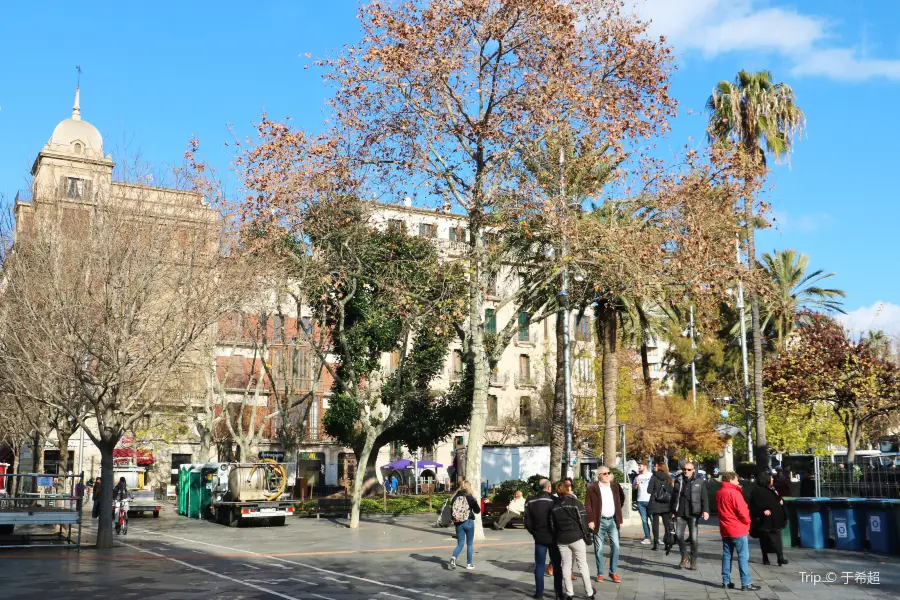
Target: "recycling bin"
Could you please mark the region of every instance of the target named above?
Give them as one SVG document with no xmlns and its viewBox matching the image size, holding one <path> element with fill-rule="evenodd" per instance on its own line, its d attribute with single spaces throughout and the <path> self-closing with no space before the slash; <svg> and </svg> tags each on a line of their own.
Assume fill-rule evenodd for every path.
<svg viewBox="0 0 900 600">
<path fill-rule="evenodd" d="M 798 527 L 797 512 L 795 502 L 796 498 L 792 497 L 783 497 L 787 518 L 787 522 L 785 527 L 782 531 L 782 543 L 784 547 L 800 547 L 800 540 Z"/>
<path fill-rule="evenodd" d="M 796 498 L 794 502 L 797 518 L 797 524 L 801 547 L 812 549 L 824 549 L 828 538 L 829 524 L 827 502 L 830 499 L 822 497 L 814 497 L 812 498 Z"/>
<path fill-rule="evenodd" d="M 897 509 L 900 505 L 900 500 L 870 500 L 865 503 L 866 512 L 865 524 L 866 539 L 870 548 L 873 552 L 888 553 L 896 553 L 900 548 L 898 542 L 896 516 Z"/>
<path fill-rule="evenodd" d="M 863 549 L 863 538 L 865 531 L 865 499 L 859 498 L 832 498 L 827 503 L 831 511 L 832 532 L 836 549 L 844 550 L 859 551 Z"/>
</svg>

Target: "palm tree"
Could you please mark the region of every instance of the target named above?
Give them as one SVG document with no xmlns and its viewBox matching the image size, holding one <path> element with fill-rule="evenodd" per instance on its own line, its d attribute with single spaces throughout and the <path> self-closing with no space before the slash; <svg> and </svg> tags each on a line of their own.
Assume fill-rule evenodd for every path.
<svg viewBox="0 0 900 600">
<path fill-rule="evenodd" d="M 774 287 L 774 297 L 765 305 L 765 318 L 761 328 L 774 327 L 777 335 L 777 348 L 782 349 L 785 337 L 791 332 L 802 316 L 802 309 L 816 309 L 844 313 L 840 299 L 847 296 L 843 290 L 823 287 L 819 285 L 823 280 L 833 277 L 835 273 L 826 273 L 821 269 L 807 274 L 809 257 L 792 249 L 787 249 L 770 254 L 766 253 L 762 256 L 763 268 Z"/>
<path fill-rule="evenodd" d="M 708 99 L 707 108 L 710 112 L 708 132 L 709 141 L 713 144 L 736 147 L 749 168 L 743 200 L 745 234 L 748 268 L 752 271 L 757 267 L 755 255 L 754 231 L 758 221 L 754 215 L 751 179 L 765 176 L 767 155 L 772 155 L 777 161 L 789 155 L 795 134 L 799 134 L 805 123 L 803 112 L 796 104 L 793 90 L 785 83 L 773 83 L 771 73 L 767 71 L 752 73 L 742 70 L 737 75 L 734 82 L 720 81 Z M 759 295 L 751 292 L 751 326 L 754 360 L 753 371 L 756 420 L 756 457 L 762 467 L 768 461 L 763 393 L 763 361 Z"/>
</svg>

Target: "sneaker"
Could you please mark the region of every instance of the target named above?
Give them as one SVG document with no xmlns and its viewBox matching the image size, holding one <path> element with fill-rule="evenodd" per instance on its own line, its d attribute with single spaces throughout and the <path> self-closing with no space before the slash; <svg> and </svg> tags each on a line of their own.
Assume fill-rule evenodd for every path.
<svg viewBox="0 0 900 600">
<path fill-rule="evenodd" d="M 467 564 L 466 569 L 467 570 L 474 570 L 475 568 L 475 566 L 474 565 L 470 563 L 471 564 Z"/>
<path fill-rule="evenodd" d="M 595 579 L 596 582 L 602 582 L 604 581 L 604 577 L 602 575 L 598 575 Z"/>
<path fill-rule="evenodd" d="M 751 584 L 749 585 L 743 586 L 741 587 L 741 591 L 757 591 L 761 589 L 761 587 L 756 585 Z"/>
<path fill-rule="evenodd" d="M 652 543 L 650 539 L 649 538 L 645 538 L 639 543 L 642 545 L 648 545 Z"/>
<path fill-rule="evenodd" d="M 616 583 L 621 583 L 621 578 L 615 573 L 610 573 L 609 576 L 612 581 Z"/>
<path fill-rule="evenodd" d="M 455 558 L 451 558 L 448 566 L 450 570 L 452 570 L 456 569 L 456 560 Z"/>
<path fill-rule="evenodd" d="M 722 589 L 735 589 L 735 587 L 736 587 L 734 583 L 730 583 L 726 584 L 723 583 L 722 585 Z"/>
</svg>

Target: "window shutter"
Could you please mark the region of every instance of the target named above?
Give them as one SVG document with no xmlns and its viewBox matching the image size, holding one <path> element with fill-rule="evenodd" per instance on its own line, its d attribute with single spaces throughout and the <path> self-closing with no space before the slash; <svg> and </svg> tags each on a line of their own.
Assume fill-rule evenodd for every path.
<svg viewBox="0 0 900 600">
<path fill-rule="evenodd" d="M 425 225 L 424 223 L 420 223 L 419 226 L 419 234 L 420 236 L 424 236 L 425 232 Z"/>
<path fill-rule="evenodd" d="M 84 186 L 83 191 L 83 200 L 87 202 L 93 202 L 92 189 L 92 180 L 85 179 L 83 186 Z"/>
</svg>

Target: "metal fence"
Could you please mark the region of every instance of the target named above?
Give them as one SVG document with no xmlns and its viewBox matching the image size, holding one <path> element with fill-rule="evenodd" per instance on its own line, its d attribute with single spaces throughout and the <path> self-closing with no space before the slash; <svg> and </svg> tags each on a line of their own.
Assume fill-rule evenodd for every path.
<svg viewBox="0 0 900 600">
<path fill-rule="evenodd" d="M 847 497 L 885 499 L 900 499 L 900 471 L 897 466 L 876 464 L 867 462 L 859 463 L 850 467 L 838 464 L 822 461 L 819 468 L 820 484 L 820 495 L 827 497 Z"/>
<path fill-rule="evenodd" d="M 2 477 L 8 480 L 9 490 L 17 490 L 10 495 L 0 494 L 0 547 L 29 547 L 65 544 L 80 548 L 81 536 L 83 492 L 83 473 L 76 475 L 42 474 L 31 473 L 23 474 L 6 474 Z M 53 526 L 54 530 L 51 534 L 44 526 Z"/>
</svg>

